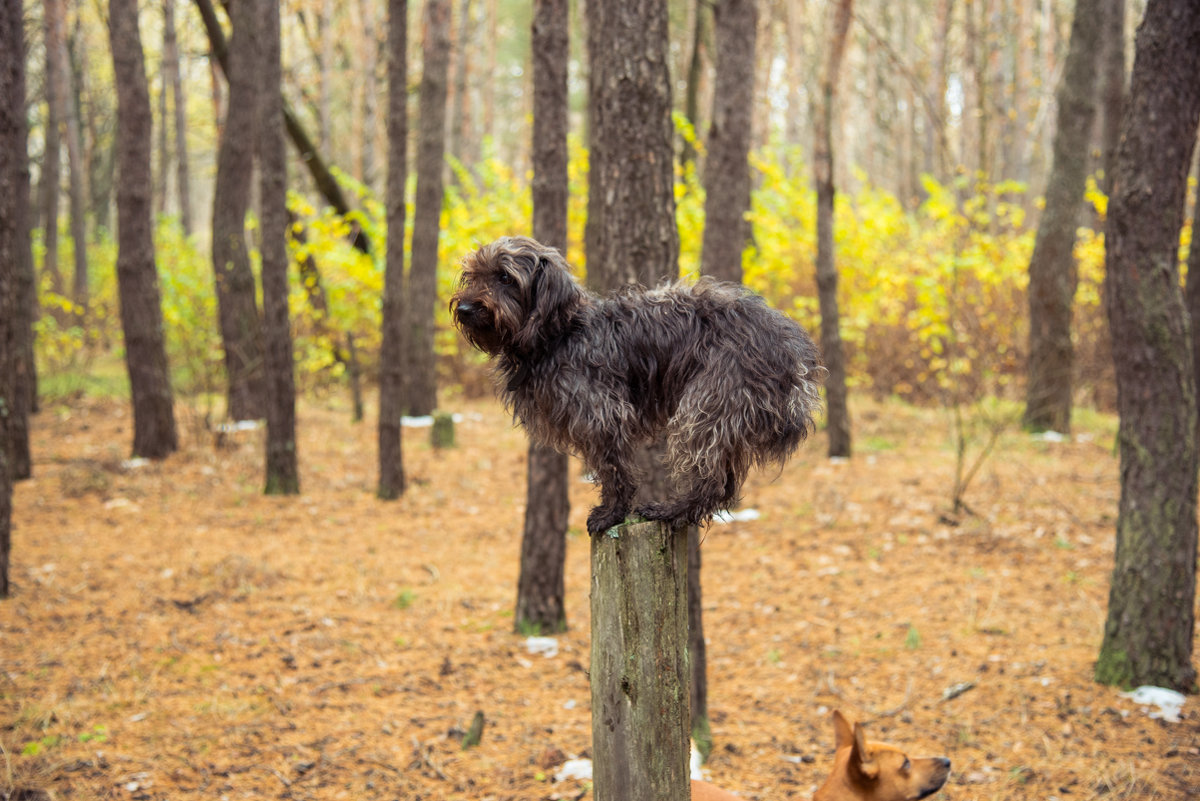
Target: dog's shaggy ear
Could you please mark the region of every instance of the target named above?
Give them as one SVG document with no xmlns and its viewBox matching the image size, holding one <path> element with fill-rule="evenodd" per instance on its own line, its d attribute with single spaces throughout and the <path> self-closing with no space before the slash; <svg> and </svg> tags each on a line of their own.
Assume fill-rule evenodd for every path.
<svg viewBox="0 0 1200 801">
<path fill-rule="evenodd" d="M 570 274 L 566 262 L 558 252 L 547 248 L 537 255 L 526 284 L 526 316 L 523 324 L 514 336 L 513 345 L 518 351 L 531 352 L 541 349 L 565 333 L 569 328 L 574 317 L 584 298 L 583 291 Z"/>
</svg>

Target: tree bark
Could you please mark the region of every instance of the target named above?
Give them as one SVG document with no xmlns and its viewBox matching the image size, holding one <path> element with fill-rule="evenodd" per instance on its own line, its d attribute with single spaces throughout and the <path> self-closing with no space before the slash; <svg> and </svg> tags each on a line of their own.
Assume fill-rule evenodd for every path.
<svg viewBox="0 0 1200 801">
<path fill-rule="evenodd" d="M 180 223 L 185 236 L 190 236 L 192 232 L 190 197 L 190 183 L 188 162 L 186 100 L 182 84 L 176 33 L 174 9 L 176 0 L 163 0 L 164 26 L 164 45 L 163 60 L 165 81 L 170 87 L 174 102 L 174 126 L 176 169 L 176 190 L 178 197 Z M 168 123 L 164 118 L 164 129 Z"/>
<path fill-rule="evenodd" d="M 826 414 L 829 443 L 828 453 L 830 457 L 849 457 L 851 452 L 851 430 L 847 406 L 846 367 L 840 331 L 840 319 L 837 294 L 838 276 L 834 251 L 834 158 L 832 140 L 833 113 L 839 73 L 851 16 L 852 0 L 839 0 L 835 7 L 826 60 L 818 91 L 818 108 L 814 114 L 815 129 L 813 162 L 817 197 L 817 239 L 816 274 L 821 322 L 821 349 L 828 372 L 825 383 L 826 393 Z"/>
<path fill-rule="evenodd" d="M 594 291 L 605 293 L 631 282 L 651 287 L 677 276 L 679 241 L 675 222 L 672 105 L 668 70 L 666 9 L 649 0 L 624 3 L 588 3 L 587 8 L 589 65 L 589 181 L 588 214 L 585 234 L 589 284 Z"/>
<path fill-rule="evenodd" d="M 1104 638 L 1096 668 L 1097 681 L 1122 685 L 1150 684 L 1191 692 L 1197 675 L 1192 663 L 1197 537 L 1197 499 L 1196 388 L 1187 315 L 1179 285 L 1178 253 L 1189 169 L 1200 114 L 1200 6 L 1191 0 L 1150 0 L 1138 34 L 1128 105 L 1116 159 L 1107 225 L 1106 294 L 1118 391 L 1121 492 L 1116 534 L 1116 551 Z"/>
<path fill-rule="evenodd" d="M 592 704 L 595 794 L 597 801 L 681 801 L 688 798 L 688 675 L 686 659 L 686 531 L 655 524 L 620 526 L 617 540 L 607 535 L 592 538 Z M 629 282 L 652 286 L 677 276 L 679 241 L 675 220 L 673 135 L 666 3 L 633 0 L 627 3 L 587 3 L 590 165 L 586 244 L 589 285 L 604 293 Z M 656 478 L 639 489 L 639 500 L 664 497 L 667 477 L 654 447 L 640 455 L 648 476 Z"/>
<path fill-rule="evenodd" d="M 133 456 L 161 459 L 178 449 L 173 407 L 173 398 L 165 350 L 161 304 L 153 241 L 151 182 L 151 111 L 138 24 L 137 0 L 111 0 L 108 20 L 118 101 L 117 142 L 118 185 L 117 190 L 118 233 L 117 273 L 120 310 L 133 405 L 134 427 Z"/>
<path fill-rule="evenodd" d="M 687 563 L 686 532 L 658 522 L 620 525 L 614 537 L 608 533 L 591 538 L 591 651 L 590 676 L 592 713 L 594 794 L 596 801 L 683 801 L 691 796 L 688 778 Z"/>
<path fill-rule="evenodd" d="M 1071 416 L 1073 349 L 1071 338 L 1071 319 L 1077 280 L 1074 247 L 1089 162 L 1089 144 L 1095 113 L 1096 77 L 1096 56 L 1101 44 L 1102 0 L 1076 0 L 1064 76 L 1057 93 L 1058 115 L 1054 146 L 1054 159 L 1030 264 L 1028 293 L 1030 318 L 1028 380 L 1023 424 L 1031 430 L 1069 432 Z"/>
<path fill-rule="evenodd" d="M 436 360 L 434 348 L 434 330 L 438 249 L 441 215 L 444 196 L 445 136 L 448 66 L 450 50 L 450 0 L 428 0 L 425 6 L 425 34 L 423 68 L 420 92 L 420 112 L 417 161 L 417 182 L 409 274 L 405 307 L 405 344 L 404 407 L 409 414 L 428 415 L 436 408 Z"/>
<path fill-rule="evenodd" d="M 286 203 L 287 177 L 281 87 L 279 0 L 262 0 L 262 13 L 260 27 L 260 62 L 258 70 L 262 84 L 259 96 L 258 125 L 260 161 L 260 188 L 261 274 L 263 301 L 267 432 L 265 462 L 265 493 L 269 495 L 298 494 L 300 490 L 295 429 L 295 395 L 294 362 L 288 312 L 288 275 L 289 259 L 286 240 L 289 223 Z"/>
<path fill-rule="evenodd" d="M 22 0 L 0 0 L 0 405 L 4 411 L 0 416 L 0 600 L 10 595 L 9 568 L 11 541 L 12 485 L 17 477 L 13 458 L 23 452 L 22 458 L 28 460 L 28 388 L 19 378 L 26 357 L 27 343 L 31 335 L 28 307 L 27 272 L 32 272 L 29 220 L 30 180 L 27 151 L 24 15 Z"/>
<path fill-rule="evenodd" d="M 388 0 L 388 97 L 387 140 L 388 144 L 386 201 L 387 227 L 386 263 L 382 309 L 382 338 L 379 372 L 379 409 L 378 432 L 379 478 L 377 496 L 385 500 L 397 499 L 405 490 L 405 477 L 403 468 L 401 422 L 403 411 L 403 352 L 404 250 L 406 215 L 405 197 L 407 178 L 406 148 L 408 136 L 407 101 L 407 0 Z"/>
<path fill-rule="evenodd" d="M 532 131 L 533 191 L 533 234 L 535 239 L 566 254 L 568 206 L 568 97 L 569 21 L 567 0 L 535 0 L 531 42 L 533 68 L 534 114 Z M 547 446 L 531 441 L 528 452 L 526 505 L 514 626 L 516 631 L 559 632 L 567 628 L 564 600 L 564 569 L 569 509 L 567 456 Z"/>
<path fill-rule="evenodd" d="M 757 16 L 756 0 L 722 0 L 713 7 L 717 58 L 712 118 L 708 139 L 708 151 L 704 174 L 706 193 L 701 272 L 724 281 L 742 282 L 742 251 L 750 238 L 750 225 L 746 217 L 750 207 L 750 176 L 748 160 L 753 123 L 753 112 Z"/>
<path fill-rule="evenodd" d="M 45 48 L 45 68 L 44 85 L 47 107 L 42 167 L 39 182 L 43 239 L 43 252 L 42 271 L 50 276 L 52 289 L 57 294 L 63 294 L 64 286 L 58 262 L 58 223 L 61 180 L 61 128 L 64 108 L 63 75 L 65 68 L 59 43 L 63 37 L 64 0 L 46 0 L 43 5 L 43 13 Z"/>
<path fill-rule="evenodd" d="M 1113 173 L 1115 168 L 1115 157 L 1119 143 L 1126 87 L 1125 32 L 1125 0 L 1102 0 L 1103 23 L 1100 71 L 1100 97 L 1102 104 L 1102 161 L 1104 176 L 1101 187 L 1107 194 L 1111 194 Z"/>
<path fill-rule="evenodd" d="M 264 417 L 266 397 L 261 321 L 256 299 L 255 280 L 251 267 L 245 227 L 254 163 L 256 109 L 258 101 L 257 81 L 259 0 L 237 0 L 229 8 L 233 30 L 228 56 L 229 96 L 223 134 L 218 148 L 212 229 L 212 249 L 219 321 L 227 373 L 227 415 L 234 420 L 258 419 Z"/>
<path fill-rule="evenodd" d="M 56 46 L 60 49 L 62 105 L 68 168 L 68 195 L 71 237 L 73 242 L 73 272 L 72 299 L 79 308 L 80 318 L 88 305 L 88 272 L 86 218 L 84 181 L 85 167 L 83 159 L 78 92 L 66 36 L 64 30 Z"/>
<path fill-rule="evenodd" d="M 694 24 L 692 34 L 692 46 L 687 75 L 685 102 L 685 115 L 692 125 L 695 136 L 699 138 L 700 124 L 700 86 L 703 79 L 706 30 L 705 21 L 708 15 L 708 3 L 703 0 L 696 0 L 694 7 Z M 695 145 L 690 141 L 685 140 L 682 145 L 680 161 L 685 168 L 694 162 L 697 156 Z"/>
<path fill-rule="evenodd" d="M 380 49 L 377 34 L 377 0 L 360 0 L 360 7 L 363 31 L 363 51 L 362 55 L 363 89 L 362 93 L 363 111 L 363 127 L 360 176 L 362 183 L 373 193 L 378 191 L 376 156 L 377 136 L 378 65 Z"/>
</svg>

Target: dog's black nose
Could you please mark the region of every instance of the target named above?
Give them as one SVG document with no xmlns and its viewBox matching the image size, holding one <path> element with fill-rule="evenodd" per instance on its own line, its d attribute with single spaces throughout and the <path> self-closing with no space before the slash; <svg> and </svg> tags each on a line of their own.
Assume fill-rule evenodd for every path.
<svg viewBox="0 0 1200 801">
<path fill-rule="evenodd" d="M 461 301 L 457 304 L 456 313 L 460 315 L 471 314 L 477 309 L 476 305 L 468 301 Z"/>
</svg>

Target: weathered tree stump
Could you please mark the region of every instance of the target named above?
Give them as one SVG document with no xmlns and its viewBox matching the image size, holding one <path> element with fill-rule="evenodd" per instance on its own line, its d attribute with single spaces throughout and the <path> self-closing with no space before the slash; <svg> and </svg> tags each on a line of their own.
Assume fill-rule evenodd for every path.
<svg viewBox="0 0 1200 801">
<path fill-rule="evenodd" d="M 598 801 L 687 801 L 689 797 L 689 692 L 686 528 L 674 529 L 664 523 L 626 523 L 591 539 L 591 682 L 594 798 Z"/>
</svg>

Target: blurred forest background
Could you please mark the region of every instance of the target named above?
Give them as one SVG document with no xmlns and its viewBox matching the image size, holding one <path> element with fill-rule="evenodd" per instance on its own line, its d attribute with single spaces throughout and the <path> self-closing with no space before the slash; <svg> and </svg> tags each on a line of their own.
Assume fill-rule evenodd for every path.
<svg viewBox="0 0 1200 801">
<path fill-rule="evenodd" d="M 1028 353 L 1027 272 L 1052 161 L 1057 88 L 1063 75 L 1074 5 L 1066 0 L 862 0 L 854 5 L 833 118 L 838 193 L 835 225 L 842 329 L 850 388 L 924 402 L 1021 396 Z M 287 0 L 282 5 L 283 96 L 347 198 L 348 213 L 337 214 L 289 145 L 288 207 L 297 228 L 289 244 L 303 277 L 291 282 L 290 301 L 299 390 L 341 385 L 355 372 L 372 380 L 378 365 L 385 226 L 387 31 L 385 10 L 372 1 Z M 34 252 L 41 310 L 35 326 L 41 392 L 53 398 L 125 381 L 112 349 L 120 347 L 114 237 L 116 95 L 104 4 L 83 0 L 27 3 L 29 149 L 32 167 Z M 168 354 L 175 390 L 218 418 L 225 381 L 210 249 L 218 144 L 231 96 L 195 3 L 160 0 L 138 4 L 152 112 L 155 236 Z M 531 7 L 511 0 L 454 0 L 450 21 L 445 130 L 446 190 L 437 248 L 438 297 L 446 297 L 463 254 L 496 236 L 530 231 Z M 768 0 L 759 8 L 751 150 L 752 202 L 744 282 L 814 331 L 818 328 L 815 276 L 815 197 L 811 177 L 813 111 L 831 23 L 829 3 L 812 0 Z M 703 0 L 670 2 L 670 63 L 679 159 L 676 171 L 681 272 L 697 273 L 704 220 L 704 171 L 716 58 L 711 6 Z M 1088 189 L 1077 214 L 1074 389 L 1076 402 L 1112 410 L 1115 394 L 1101 298 L 1103 252 L 1105 104 L 1101 95 L 1088 148 Z M 587 191 L 585 14 L 571 8 L 569 260 L 582 270 Z M 438 303 L 437 347 L 440 383 L 486 393 L 478 355 L 466 352 Z M 425 24 L 409 25 L 410 131 L 415 143 L 425 109 L 417 103 Z M 1131 61 L 1133 28 L 1145 4 L 1132 0 L 1123 11 L 1121 57 Z M 371 247 L 354 249 L 350 230 L 364 232 Z M 1102 37 L 1094 55 L 1098 71 L 1106 46 Z"/>
</svg>

